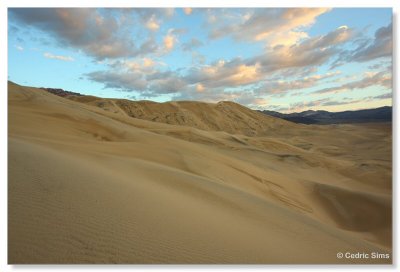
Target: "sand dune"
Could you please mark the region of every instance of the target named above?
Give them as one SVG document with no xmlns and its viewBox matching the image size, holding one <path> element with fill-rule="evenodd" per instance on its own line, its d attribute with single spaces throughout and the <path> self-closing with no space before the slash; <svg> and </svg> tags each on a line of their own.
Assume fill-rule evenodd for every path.
<svg viewBox="0 0 400 272">
<path fill-rule="evenodd" d="M 367 252 L 392 253 L 392 195 L 391 124 L 309 126 L 295 124 L 261 114 L 231 102 L 214 104 L 193 102 L 156 103 L 145 101 L 139 102 L 91 97 L 59 97 L 41 90 L 9 83 L 8 96 L 9 113 L 8 250 L 9 263 L 280 263 L 391 263 L 393 259 L 337 259 L 337 252 Z"/>
<path fill-rule="evenodd" d="M 216 104 L 192 101 L 183 101 L 159 103 L 151 101 L 133 101 L 122 99 L 106 99 L 90 96 L 76 96 L 70 95 L 68 98 L 75 101 L 98 107 L 110 112 L 141 119 L 157 122 L 176 125 L 182 125 L 209 131 L 223 131 L 233 134 L 241 134 L 249 136 L 262 135 L 266 135 L 271 128 L 278 128 L 284 126 L 293 128 L 294 124 L 281 119 L 271 117 L 249 109 L 236 103 L 228 101 L 223 101 Z"/>
</svg>

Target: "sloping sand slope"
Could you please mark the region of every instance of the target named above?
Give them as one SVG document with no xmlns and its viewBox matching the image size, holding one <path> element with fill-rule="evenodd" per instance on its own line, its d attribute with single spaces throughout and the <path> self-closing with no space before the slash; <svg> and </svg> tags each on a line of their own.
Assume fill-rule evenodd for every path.
<svg viewBox="0 0 400 272">
<path fill-rule="evenodd" d="M 183 125 L 176 116 L 169 122 L 154 122 L 130 117 L 117 101 L 109 100 L 114 110 L 105 110 L 94 104 L 92 98 L 78 102 L 56 96 L 39 89 L 24 87 L 9 82 L 9 110 L 8 253 L 9 263 L 308 263 L 391 263 L 391 259 L 337 259 L 337 252 L 391 253 L 391 124 L 331 126 L 302 126 L 257 114 L 253 115 L 250 110 L 232 103 L 209 104 L 190 102 L 174 103 L 185 110 L 192 120 L 202 120 Z M 180 112 L 164 103 L 159 110 L 153 104 L 144 111 L 143 116 Z M 233 126 L 234 116 L 239 116 L 244 119 Z M 215 114 L 204 117 L 210 107 L 215 109 Z M 228 110 L 220 112 L 218 105 L 228 105 Z"/>
<path fill-rule="evenodd" d="M 271 117 L 256 111 L 251 110 L 234 102 L 223 101 L 216 104 L 192 101 L 183 101 L 159 103 L 151 101 L 133 101 L 122 99 L 107 99 L 90 96 L 77 96 L 69 95 L 68 98 L 72 100 L 101 108 L 106 111 L 113 112 L 118 114 L 161 123 L 187 126 L 204 130 L 213 131 L 224 131 L 233 134 L 241 134 L 249 136 L 264 135 L 272 128 L 278 128 L 283 126 L 292 127 L 296 124 L 280 119 Z"/>
</svg>

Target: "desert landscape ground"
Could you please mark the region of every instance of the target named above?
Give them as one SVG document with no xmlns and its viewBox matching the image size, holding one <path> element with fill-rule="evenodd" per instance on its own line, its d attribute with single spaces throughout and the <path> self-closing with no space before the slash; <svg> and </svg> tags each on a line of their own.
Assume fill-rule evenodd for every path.
<svg viewBox="0 0 400 272">
<path fill-rule="evenodd" d="M 25 87 L 9 82 L 8 89 L 8 263 L 13 264 L 75 263 L 168 264 L 281 264 L 392 263 L 392 123 L 347 124 L 343 125 L 303 125 L 268 116 L 232 102 L 207 103 L 191 101 L 161 103 L 81 96 L 60 97 L 40 89 Z M 349 259 L 336 257 L 339 252 L 389 254 L 390 258 Z"/>
</svg>

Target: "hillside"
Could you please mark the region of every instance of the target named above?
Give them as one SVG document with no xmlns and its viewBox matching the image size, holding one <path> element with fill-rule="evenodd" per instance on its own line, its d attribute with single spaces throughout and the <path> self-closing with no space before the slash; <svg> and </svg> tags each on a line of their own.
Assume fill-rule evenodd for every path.
<svg viewBox="0 0 400 272">
<path fill-rule="evenodd" d="M 295 125 L 280 119 L 270 117 L 258 112 L 249 109 L 236 103 L 227 101 L 220 102 L 216 104 L 211 103 L 187 101 L 181 101 L 160 103 L 149 101 L 134 101 L 122 99 L 107 99 L 90 96 L 77 96 L 71 95 L 66 97 L 72 100 L 101 108 L 108 111 L 140 119 L 169 124 L 186 126 L 209 131 L 223 131 L 233 134 L 241 134 L 249 136 L 264 135 L 268 134 L 269 130 L 278 128 L 284 126 L 295 126 Z"/>
<path fill-rule="evenodd" d="M 195 264 L 236 263 L 279 264 L 314 263 L 391 263 L 393 259 L 337 259 L 337 252 L 379 252 L 383 254 L 392 253 L 392 137 L 390 124 L 373 124 L 309 126 L 295 124 L 273 117 L 268 117 L 231 102 L 211 104 L 197 102 L 155 103 L 146 101 L 132 102 L 83 96 L 61 97 L 37 88 L 26 87 L 8 82 L 8 260 L 9 264 L 78 263 L 178 263 Z"/>
</svg>

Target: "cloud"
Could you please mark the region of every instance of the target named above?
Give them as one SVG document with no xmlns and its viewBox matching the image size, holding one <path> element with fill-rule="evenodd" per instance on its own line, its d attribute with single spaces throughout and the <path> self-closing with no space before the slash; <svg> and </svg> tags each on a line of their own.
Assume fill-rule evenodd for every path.
<svg viewBox="0 0 400 272">
<path fill-rule="evenodd" d="M 151 67 L 155 65 L 155 63 L 152 59 L 146 58 L 144 58 L 143 61 L 143 66 L 146 67 Z"/>
<path fill-rule="evenodd" d="M 157 95 L 164 94 L 177 93 L 183 90 L 187 85 L 185 81 L 178 77 L 163 77 L 156 80 L 154 80 L 150 81 L 150 85 L 148 89 L 150 94 L 151 93 Z"/>
<path fill-rule="evenodd" d="M 326 103 L 330 102 L 332 100 L 329 98 L 322 98 L 324 99 L 320 99 L 311 101 L 304 101 L 293 103 L 290 104 L 289 110 L 292 111 L 297 111 L 302 110 L 306 108 L 310 108 L 322 106 Z"/>
<path fill-rule="evenodd" d="M 175 38 L 171 35 L 170 36 L 169 34 L 164 37 L 164 45 L 167 50 L 172 50 L 174 46 L 175 42 Z"/>
<path fill-rule="evenodd" d="M 381 86 L 387 89 L 392 89 L 392 78 L 391 74 L 390 74 L 385 71 L 379 72 L 367 72 L 363 78 L 359 80 L 354 81 L 334 87 L 321 89 L 314 93 L 318 94 L 337 93 L 357 89 L 362 89 L 367 88 L 373 86 Z"/>
<path fill-rule="evenodd" d="M 47 52 L 42 55 L 47 58 L 60 60 L 63 61 L 74 61 L 74 59 L 72 57 L 68 56 L 54 55 L 50 53 Z"/>
<path fill-rule="evenodd" d="M 265 98 L 255 95 L 253 91 L 249 89 L 238 91 L 227 91 L 222 88 L 210 89 L 205 88 L 200 84 L 193 86 L 189 86 L 174 96 L 172 100 L 189 100 L 202 101 L 206 102 L 215 103 L 221 101 L 232 101 L 255 109 L 259 109 L 265 107 L 268 102 Z"/>
<path fill-rule="evenodd" d="M 191 40 L 187 42 L 182 44 L 182 50 L 185 51 L 190 51 L 194 49 L 204 45 L 201 41 L 195 38 L 192 38 Z"/>
<path fill-rule="evenodd" d="M 85 74 L 86 78 L 91 81 L 103 84 L 105 88 L 110 88 L 127 92 L 136 92 L 140 97 L 145 98 L 156 97 L 163 94 L 168 94 L 180 92 L 188 85 L 175 71 L 165 70 L 165 64 L 159 61 L 147 58 L 142 59 L 128 60 L 119 60 L 109 63 L 110 68 L 106 70 L 93 72 Z"/>
<path fill-rule="evenodd" d="M 12 21 L 38 29 L 50 35 L 60 46 L 65 47 L 67 46 L 83 50 L 87 54 L 101 60 L 107 58 L 112 58 L 129 57 L 141 55 L 152 52 L 158 48 L 151 46 L 147 41 L 141 45 L 135 43 L 132 38 L 132 25 L 134 20 L 139 20 L 143 14 L 151 15 L 145 18 L 153 18 L 151 14 L 161 11 L 154 9 L 104 9 L 82 8 L 10 8 L 10 17 Z M 154 29 L 157 23 L 153 22 L 150 26 Z"/>
<path fill-rule="evenodd" d="M 171 51 L 174 47 L 177 41 L 177 39 L 175 35 L 173 34 L 177 33 L 175 29 L 169 29 L 167 34 L 164 38 L 163 41 L 165 52 L 167 52 Z M 178 33 L 180 33 L 180 30 L 178 30 Z"/>
<path fill-rule="evenodd" d="M 192 84 L 201 83 L 206 87 L 210 87 L 212 88 L 225 86 L 226 87 L 245 85 L 252 83 L 260 79 L 262 75 L 259 70 L 260 70 L 259 64 L 250 65 L 246 65 L 241 59 L 237 58 L 230 61 L 219 60 L 215 62 L 210 65 L 205 65 L 198 67 L 193 67 L 189 70 L 187 75 L 185 77 L 188 83 Z"/>
<path fill-rule="evenodd" d="M 155 97 L 166 94 L 172 94 L 174 100 L 194 100 L 212 102 L 217 102 L 223 100 L 229 100 L 249 106 L 256 107 L 260 107 L 266 103 L 265 99 L 257 95 L 250 89 L 238 91 L 229 91 L 225 90 L 225 85 L 209 87 L 205 81 L 195 83 L 190 81 L 186 76 L 182 75 L 177 71 L 169 70 L 162 66 L 157 62 L 153 60 L 141 59 L 143 60 L 117 61 L 111 64 L 112 69 L 94 72 L 86 74 L 86 78 L 95 82 L 102 83 L 105 88 L 111 88 L 123 91 L 138 93 L 137 98 L 148 98 Z M 253 73 L 247 71 L 248 67 L 242 69 L 240 65 L 235 68 L 236 73 L 232 74 L 225 79 L 227 81 L 243 80 L 243 78 L 236 78 L 242 73 Z M 225 65 L 225 63 L 220 62 L 215 64 L 221 66 Z"/>
<path fill-rule="evenodd" d="M 160 9 L 162 10 L 165 15 L 165 16 L 170 17 L 174 16 L 175 10 L 174 8 L 164 8 Z"/>
<path fill-rule="evenodd" d="M 385 99 L 392 99 L 392 92 L 390 92 L 388 93 L 372 97 L 374 98 L 372 99 L 378 99 L 376 100 Z"/>
<path fill-rule="evenodd" d="M 329 64 L 343 64 L 347 62 L 362 62 L 388 55 L 391 50 L 391 25 L 377 30 L 374 37 L 362 39 L 355 29 L 343 25 L 328 33 L 312 36 L 308 31 L 320 15 L 330 11 L 326 8 L 284 9 L 277 8 L 245 9 L 195 9 L 196 14 L 205 16 L 207 20 L 201 35 L 185 37 L 188 30 L 176 24 L 194 11 L 189 8 L 180 11 L 174 22 L 167 23 L 174 14 L 174 9 L 110 9 L 60 8 L 16 9 L 10 8 L 10 21 L 14 27 L 34 28 L 49 35 L 37 35 L 46 38 L 48 42 L 78 50 L 108 66 L 103 71 L 94 71 L 85 75 L 88 80 L 102 84 L 106 87 L 129 92 L 136 97 L 154 97 L 168 94 L 176 99 L 192 99 L 206 101 L 232 100 L 248 106 L 260 107 L 268 102 L 265 97 L 284 95 L 291 91 L 316 87 L 323 82 L 339 86 L 328 88 L 321 87 L 316 93 L 329 93 L 368 87 L 373 84 L 391 88 L 391 77 L 389 72 L 379 74 L 375 73 L 366 74 L 364 79 L 346 83 L 351 79 L 343 77 L 347 81 L 331 83 L 326 80 L 339 75 L 335 73 L 319 74 Z M 231 43 L 259 43 L 240 57 L 215 60 L 216 52 L 210 54 L 214 61 L 208 62 L 196 49 L 202 46 L 210 46 L 214 49 L 221 45 L 217 39 L 227 37 Z M 162 63 L 164 57 L 168 52 L 178 53 L 182 53 L 185 59 L 170 66 L 175 67 L 181 63 L 185 63 L 185 67 L 179 67 L 174 70 Z M 46 57 L 67 61 L 73 58 L 46 53 Z M 208 36 L 211 40 L 205 41 L 202 35 Z M 232 55 L 230 51 L 220 56 Z M 165 58 L 165 61 L 173 61 L 173 58 Z M 314 103 L 328 103 L 327 100 Z M 22 31 L 11 28 L 10 31 Z M 24 44 L 16 41 L 15 44 Z"/>
<path fill-rule="evenodd" d="M 325 8 L 261 8 L 259 9 L 248 9 L 246 13 L 238 12 L 233 9 L 214 10 L 214 9 L 208 11 L 208 20 L 212 28 L 209 35 L 211 39 L 221 38 L 227 36 L 231 36 L 237 40 L 245 40 L 249 41 L 260 40 L 265 40 L 270 44 L 274 45 L 283 44 L 287 44 L 289 39 L 291 44 L 305 37 L 305 33 L 299 29 L 309 26 L 314 23 L 317 17 L 331 9 Z M 277 40 L 285 41 L 280 44 Z"/>
<path fill-rule="evenodd" d="M 325 98 L 321 99 L 311 101 L 291 103 L 290 106 L 282 110 L 288 110 L 292 112 L 301 112 L 307 110 L 317 110 L 322 109 L 325 107 L 332 106 L 349 105 L 358 103 L 362 102 L 366 102 L 374 100 L 373 98 L 350 99 L 334 100 L 336 99 L 328 98 Z"/>
<path fill-rule="evenodd" d="M 318 85 L 322 81 L 326 79 L 340 75 L 341 73 L 339 70 L 334 72 L 330 72 L 322 75 L 318 75 L 307 76 L 296 80 L 290 81 L 281 80 L 273 81 L 267 81 L 259 88 L 256 91 L 257 94 L 281 95 L 287 94 L 290 91 L 302 89 L 314 87 Z"/>
<path fill-rule="evenodd" d="M 9 23 L 8 30 L 8 34 L 11 35 L 9 34 L 15 35 L 19 33 L 20 31 L 20 30 L 17 26 L 10 24 Z"/>
<path fill-rule="evenodd" d="M 18 45 L 14 47 L 16 48 L 16 49 L 20 51 L 23 51 L 24 49 L 22 46 Z"/>
<path fill-rule="evenodd" d="M 133 90 L 144 91 L 147 87 L 147 81 L 143 77 L 141 73 L 129 72 L 124 72 L 102 71 L 97 71 L 86 74 L 87 78 L 92 81 L 97 82 L 104 84 L 104 88 L 113 88 L 115 89 L 129 92 Z"/>
<path fill-rule="evenodd" d="M 282 82 L 277 81 L 266 83 L 264 92 L 249 91 L 241 95 L 234 92 L 227 92 L 225 88 L 230 88 L 251 85 L 267 79 L 273 72 L 290 69 L 294 69 L 296 74 L 300 74 L 299 70 L 304 69 L 308 72 L 315 71 L 309 67 L 322 63 L 330 58 L 334 47 L 346 42 L 349 36 L 346 32 L 349 29 L 340 29 L 326 35 L 310 38 L 295 46 L 281 46 L 261 56 L 247 59 L 236 58 L 228 61 L 224 60 L 219 60 L 207 65 L 197 63 L 191 67 L 184 69 L 180 72 L 167 70 L 162 71 L 157 63 L 149 58 L 144 58 L 140 61 L 122 61 L 114 62 L 113 71 L 107 72 L 106 71 L 87 74 L 88 79 L 101 83 L 107 88 L 114 88 L 127 91 L 139 91 L 141 95 L 154 96 L 162 94 L 173 94 L 183 99 L 196 99 L 217 101 L 223 99 L 237 100 L 242 103 L 248 103 L 251 99 L 253 104 L 245 105 L 261 105 L 263 100 L 262 96 L 269 90 L 269 94 L 274 93 L 280 93 L 286 90 L 302 89 L 316 85 L 321 80 L 337 75 L 337 73 L 329 73 L 321 75 L 306 76 L 296 81 Z M 172 34 L 174 30 L 170 29 L 164 39 L 165 50 L 173 50 L 177 38 Z M 318 54 L 322 51 L 322 56 L 313 57 L 313 54 Z M 287 55 L 293 55 L 288 61 Z M 305 53 L 307 56 L 297 56 Z M 194 40 L 192 44 L 198 43 Z"/>
<path fill-rule="evenodd" d="M 358 103 L 362 102 L 366 102 L 365 101 L 364 99 L 355 99 L 351 100 L 347 100 L 341 101 L 333 100 L 329 100 L 321 104 L 321 106 L 335 106 L 346 105 Z"/>
<path fill-rule="evenodd" d="M 142 43 L 140 47 L 137 51 L 133 56 L 144 56 L 149 54 L 158 52 L 160 49 L 160 47 L 153 38 L 149 38 L 149 39 Z"/>
<path fill-rule="evenodd" d="M 264 95 L 281 95 L 293 90 L 299 90 L 316 86 L 322 81 L 338 75 L 338 71 L 320 75 L 316 74 L 308 76 L 308 74 L 315 72 L 319 66 L 329 62 L 341 49 L 343 45 L 351 41 L 355 34 L 353 29 L 342 26 L 326 34 L 310 37 L 296 30 L 294 36 L 299 35 L 288 42 L 280 41 L 278 45 L 266 48 L 263 54 L 247 58 L 236 58 L 229 60 L 219 60 L 209 64 L 197 63 L 191 67 L 183 68 L 180 72 L 167 70 L 162 71 L 152 65 L 146 65 L 144 61 L 140 63 L 130 63 L 130 71 L 118 71 L 88 74 L 89 79 L 98 82 L 103 83 L 106 88 L 114 88 L 129 91 L 138 91 L 140 96 L 153 97 L 164 94 L 173 94 L 175 99 L 190 99 L 208 101 L 232 100 L 253 107 L 260 107 L 266 103 Z M 177 29 L 170 29 L 163 39 L 163 49 L 166 53 L 176 48 L 177 36 L 184 32 Z M 201 41 L 194 38 L 181 45 L 182 50 L 190 51 L 194 48 L 202 45 Z M 270 81 L 271 76 L 276 72 L 282 77 L 295 76 L 300 77 L 296 80 L 288 81 L 278 80 Z M 314 12 L 302 21 L 297 21 L 297 25 L 306 25 L 312 23 L 312 14 L 318 14 Z M 238 92 L 225 90 L 229 88 L 239 88 L 246 88 L 246 91 Z M 248 87 L 252 84 L 258 84 L 264 82 L 261 87 Z M 295 44 L 291 44 L 298 39 L 302 40 Z M 288 18 L 294 14 L 287 13 Z"/>
<path fill-rule="evenodd" d="M 190 15 L 192 12 L 193 11 L 192 8 L 188 7 L 189 8 L 183 8 L 183 10 L 186 15 Z"/>
<path fill-rule="evenodd" d="M 350 59 L 352 61 L 362 62 L 378 58 L 385 57 L 392 57 L 392 24 L 389 24 L 388 26 L 380 28 L 375 32 L 375 36 L 374 40 L 370 43 L 357 49 L 351 56 Z"/>
<path fill-rule="evenodd" d="M 203 92 L 205 90 L 204 86 L 200 83 L 196 84 L 196 91 L 199 92 Z"/>
<path fill-rule="evenodd" d="M 278 71 L 290 73 L 294 74 L 298 74 L 300 69 L 310 69 L 317 67 L 326 63 L 339 52 L 342 45 L 350 41 L 352 36 L 352 30 L 350 29 L 339 28 L 324 35 L 322 35 L 305 39 L 301 42 L 290 46 L 284 45 L 276 46 L 262 54 L 246 60 L 248 64 L 252 64 L 259 63 L 261 67 L 261 71 L 266 74 Z"/>
<path fill-rule="evenodd" d="M 341 44 L 348 41 L 353 37 L 354 33 L 352 29 L 347 27 L 348 26 L 342 26 L 335 29 L 336 30 L 330 32 L 326 35 L 317 37 L 309 40 L 306 44 L 309 46 L 316 48 L 321 48 L 321 49 L 339 44 Z"/>
<path fill-rule="evenodd" d="M 242 86 L 268 79 L 273 73 L 278 72 L 296 75 L 300 74 L 303 69 L 308 73 L 318 66 L 327 62 L 339 51 L 339 47 L 351 39 L 351 29 L 345 28 L 339 28 L 325 35 L 308 38 L 298 44 L 289 46 L 281 45 L 274 48 L 260 55 L 246 59 L 236 58 L 228 61 L 220 60 L 210 64 L 191 67 L 188 71 L 185 77 L 190 84 L 200 83 L 209 88 Z M 314 79 L 310 78 L 306 81 L 310 82 Z"/>
<path fill-rule="evenodd" d="M 268 100 L 262 97 L 257 96 L 251 91 L 246 91 L 238 94 L 239 95 L 235 97 L 234 96 L 233 101 L 240 104 L 245 105 L 251 108 L 256 109 L 261 109 L 268 105 Z"/>
<path fill-rule="evenodd" d="M 198 66 L 203 65 L 206 63 L 206 56 L 195 51 L 192 51 L 191 53 L 192 61 L 192 65 Z"/>
<path fill-rule="evenodd" d="M 154 73 L 154 72 L 157 67 L 163 67 L 167 65 L 165 63 L 154 59 L 149 58 L 145 58 L 130 60 L 119 60 L 111 62 L 109 62 L 110 69 L 117 72 L 121 71 L 126 72 L 139 73 L 143 75 L 148 75 Z"/>
<path fill-rule="evenodd" d="M 277 32 L 269 35 L 274 37 L 270 38 L 272 39 L 269 39 L 268 46 L 272 48 L 276 46 L 282 45 L 289 46 L 294 44 L 301 40 L 302 40 L 309 37 L 307 32 L 300 31 L 289 31 L 285 32 Z M 258 36 L 260 37 L 256 38 L 258 40 L 262 39 L 263 36 Z"/>
<path fill-rule="evenodd" d="M 159 23 L 156 21 L 154 13 L 147 22 L 146 25 L 146 27 L 152 31 L 157 31 L 160 27 Z"/>
<path fill-rule="evenodd" d="M 291 104 L 290 108 L 294 111 L 303 110 L 306 108 L 333 106 L 347 105 L 359 103 L 364 103 L 379 100 L 387 99 L 391 99 L 392 97 L 392 92 L 381 95 L 374 96 L 370 96 L 358 99 L 350 98 L 344 98 L 340 100 L 330 99 L 332 98 L 327 98 L 306 102 L 302 102 Z"/>
<path fill-rule="evenodd" d="M 338 66 L 344 63 L 349 62 L 364 62 L 380 58 L 388 57 L 392 57 L 393 52 L 392 31 L 392 22 L 388 26 L 379 28 L 376 32 L 373 39 L 362 39 L 358 41 L 358 47 L 353 50 L 346 50 L 341 53 L 338 58 L 332 66 Z"/>
</svg>

